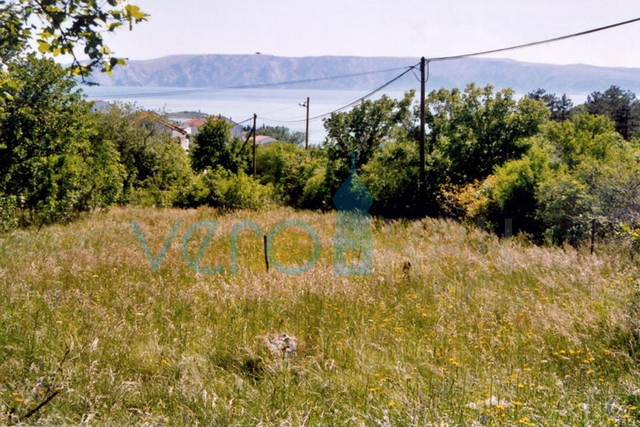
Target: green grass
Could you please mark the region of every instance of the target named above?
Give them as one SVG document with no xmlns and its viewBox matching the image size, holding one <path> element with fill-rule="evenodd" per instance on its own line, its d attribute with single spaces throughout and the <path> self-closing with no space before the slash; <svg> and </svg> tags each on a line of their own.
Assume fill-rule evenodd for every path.
<svg viewBox="0 0 640 427">
<path fill-rule="evenodd" d="M 637 263 L 605 246 L 595 256 L 568 248 L 539 248 L 514 240 L 504 240 L 451 222 L 427 219 L 417 222 L 374 222 L 374 274 L 368 277 L 340 278 L 333 275 L 332 238 L 336 222 L 333 215 L 280 209 L 263 212 L 220 213 L 214 210 L 161 210 L 128 208 L 95 215 L 71 225 L 15 232 L 0 237 L 0 424 L 14 422 L 55 392 L 59 394 L 23 422 L 41 424 L 297 425 L 640 425 L 639 325 L 640 285 Z M 240 274 L 229 275 L 229 234 L 234 224 L 243 219 L 255 220 L 265 231 L 289 217 L 305 220 L 319 232 L 324 248 L 319 262 L 310 272 L 294 277 L 265 269 L 261 241 L 248 229 L 240 234 Z M 221 222 L 201 266 L 224 264 L 227 272 L 212 276 L 196 275 L 181 259 L 179 244 L 185 229 L 199 219 L 215 219 Z M 156 254 L 174 220 L 184 221 L 159 271 L 153 274 L 128 222 L 136 219 Z M 310 238 L 289 228 L 275 241 L 277 258 L 286 265 L 300 265 L 312 254 Z M 267 342 L 282 332 L 297 339 L 297 353 L 289 357 L 270 353 Z M 198 231 L 190 244 L 193 255 L 205 230 Z M 402 270 L 406 260 L 413 266 L 407 274 Z"/>
</svg>

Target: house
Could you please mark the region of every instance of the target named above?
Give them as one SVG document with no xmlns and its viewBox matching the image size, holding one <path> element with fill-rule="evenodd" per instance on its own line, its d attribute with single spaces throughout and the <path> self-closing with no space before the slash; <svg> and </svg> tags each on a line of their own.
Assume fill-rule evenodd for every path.
<svg viewBox="0 0 640 427">
<path fill-rule="evenodd" d="M 113 104 L 100 100 L 96 100 L 94 101 L 89 101 L 89 102 L 91 106 L 91 112 L 95 113 L 100 112 L 106 112 L 113 107 Z"/>
<path fill-rule="evenodd" d="M 134 114 L 131 123 L 140 124 L 170 134 L 179 144 L 185 151 L 189 149 L 189 145 L 188 132 L 180 127 L 179 124 L 164 118 L 158 114 L 152 111 L 141 111 Z M 107 113 L 113 108 L 118 108 L 114 104 L 99 100 L 94 101 L 90 101 L 91 111 L 95 113 Z"/>
<path fill-rule="evenodd" d="M 187 132 L 190 137 L 195 136 L 198 132 L 201 126 L 205 124 L 205 119 L 199 118 L 191 118 L 181 123 L 179 126 Z"/>
<path fill-rule="evenodd" d="M 179 126 L 181 125 L 168 120 L 156 113 L 151 111 L 142 111 L 136 115 L 134 122 L 138 123 L 142 123 L 150 126 L 157 130 L 168 133 L 174 138 L 186 152 L 189 148 L 189 140 L 187 131 Z"/>
<path fill-rule="evenodd" d="M 232 137 L 236 137 L 242 139 L 243 129 L 242 131 L 242 126 L 234 122 L 231 118 L 227 118 L 223 116 L 220 115 L 216 116 L 220 119 L 224 119 L 231 127 L 230 132 L 231 130 L 231 135 Z"/>
<path fill-rule="evenodd" d="M 205 123 L 206 119 L 200 118 L 191 118 L 181 123 L 179 126 L 187 132 L 191 139 L 198 133 L 200 128 Z M 230 125 L 230 131 L 232 137 L 237 137 L 242 139 L 242 127 L 238 124 L 234 122 L 229 118 L 220 115 L 214 116 L 209 117 L 225 120 L 226 123 Z"/>
<path fill-rule="evenodd" d="M 277 141 L 276 139 L 270 136 L 262 135 L 256 135 L 256 144 L 258 145 L 262 145 Z"/>
</svg>

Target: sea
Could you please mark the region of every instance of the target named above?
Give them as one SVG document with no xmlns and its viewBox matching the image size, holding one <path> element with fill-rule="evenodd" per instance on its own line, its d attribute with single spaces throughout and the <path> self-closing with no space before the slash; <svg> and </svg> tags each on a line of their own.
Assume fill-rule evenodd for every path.
<svg viewBox="0 0 640 427">
<path fill-rule="evenodd" d="M 221 90 L 157 87 L 86 86 L 82 88 L 89 100 L 99 100 L 111 102 L 131 103 L 141 108 L 170 113 L 185 111 L 193 111 L 216 115 L 223 115 L 244 126 L 252 126 L 253 114 L 257 114 L 257 127 L 265 126 L 285 126 L 294 131 L 306 132 L 306 109 L 304 105 L 309 97 L 309 144 L 320 144 L 326 136 L 323 120 L 332 112 L 347 106 L 343 111 L 348 110 L 370 91 L 275 89 L 257 89 Z M 401 99 L 405 92 L 397 91 L 375 93 L 371 98 L 376 100 L 385 94 L 390 97 Z"/>
<path fill-rule="evenodd" d="M 195 111 L 213 115 L 223 115 L 244 126 L 252 126 L 253 114 L 257 114 L 257 127 L 265 126 L 285 126 L 294 131 L 305 132 L 306 122 L 306 109 L 304 105 L 309 97 L 309 144 L 321 144 L 326 137 L 327 132 L 324 127 L 324 119 L 336 110 L 345 111 L 358 103 L 360 99 L 368 94 L 368 90 L 318 90 L 296 89 L 236 89 L 232 90 L 158 87 L 89 86 L 82 87 L 89 100 L 102 100 L 108 102 L 131 103 L 141 108 L 169 113 L 175 113 L 183 111 Z M 404 95 L 403 91 L 389 90 L 375 93 L 370 99 L 377 99 L 384 95 L 400 100 Z M 569 95 L 575 106 L 586 101 L 586 94 Z"/>
</svg>

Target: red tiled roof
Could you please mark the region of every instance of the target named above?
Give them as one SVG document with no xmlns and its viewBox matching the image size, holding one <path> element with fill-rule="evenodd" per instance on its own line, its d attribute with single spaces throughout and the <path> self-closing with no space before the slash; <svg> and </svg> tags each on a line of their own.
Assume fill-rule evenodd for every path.
<svg viewBox="0 0 640 427">
<path fill-rule="evenodd" d="M 261 143 L 272 142 L 276 141 L 276 139 L 270 136 L 262 135 L 256 135 L 256 143 Z"/>
<path fill-rule="evenodd" d="M 205 120 L 200 118 L 191 118 L 191 119 L 184 121 L 182 124 L 183 127 L 196 127 L 198 128 L 202 126 L 205 122 Z"/>
<path fill-rule="evenodd" d="M 155 112 L 149 111 L 142 111 L 135 115 L 133 122 L 134 123 L 147 118 L 152 120 L 160 124 L 165 127 L 183 134 L 186 135 L 186 131 L 178 126 L 177 124 L 167 120 L 163 118 Z"/>
</svg>

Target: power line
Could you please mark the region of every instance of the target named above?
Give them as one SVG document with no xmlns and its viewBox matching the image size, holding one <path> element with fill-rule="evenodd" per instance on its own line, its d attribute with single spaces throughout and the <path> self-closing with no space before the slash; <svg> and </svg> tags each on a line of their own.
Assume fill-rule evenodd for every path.
<svg viewBox="0 0 640 427">
<path fill-rule="evenodd" d="M 414 70 L 417 65 L 406 68 L 395 68 L 325 77 L 288 81 L 257 84 L 232 86 L 216 88 L 201 88 L 150 93 L 140 93 L 103 96 L 94 96 L 89 98 L 113 99 L 130 98 L 141 98 L 159 96 L 167 96 L 194 93 L 214 92 L 238 89 L 248 89 L 273 87 L 342 79 L 401 70 L 405 71 L 386 83 L 363 96 L 333 111 L 310 118 L 309 121 L 315 121 L 348 108 L 368 98 L 401 78 L 409 72 L 413 72 L 416 78 Z M 508 51 L 530 47 L 574 38 L 626 25 L 640 21 L 640 17 L 629 20 L 580 32 L 553 38 L 517 45 L 496 49 L 448 56 L 434 57 L 426 60 L 426 81 L 429 80 L 430 73 L 429 66 L 430 62 L 436 62 L 459 59 Z M 297 120 L 278 120 L 261 117 L 265 121 L 288 124 L 305 122 L 305 119 Z M 248 122 L 251 118 L 239 123 Z"/>
<path fill-rule="evenodd" d="M 277 113 L 287 110 L 300 107 L 298 106 L 300 105 L 293 104 L 295 105 L 290 105 L 286 107 L 281 108 L 264 113 L 261 113 L 258 115 L 265 114 L 267 115 Z"/>
<path fill-rule="evenodd" d="M 426 83 L 429 79 L 430 75 L 430 63 L 464 58 L 508 51 L 530 47 L 538 45 L 550 43 L 578 37 L 637 22 L 639 22 L 640 18 L 633 19 L 601 27 L 558 37 L 517 45 L 496 49 L 463 54 L 430 58 L 426 60 Z M 400 78 L 410 71 L 413 72 L 416 78 L 414 70 L 416 66 L 415 64 L 397 77 L 359 99 L 340 108 L 328 113 L 310 118 L 310 121 L 314 121 L 345 109 L 354 105 L 362 100 L 367 98 L 386 87 Z M 266 121 L 288 124 L 292 124 L 304 122 L 306 120 L 276 120 L 260 117 Z"/>
<path fill-rule="evenodd" d="M 239 125 L 240 124 L 242 124 L 250 121 L 254 118 L 252 117 L 248 118 L 248 119 L 238 122 L 235 123 Z"/>
<path fill-rule="evenodd" d="M 502 52 L 525 48 L 543 44 L 555 42 L 586 35 L 633 23 L 640 21 L 640 18 L 637 18 L 629 20 L 605 26 L 580 32 L 553 38 L 502 48 L 484 51 L 448 56 L 438 57 L 427 59 L 431 62 L 452 60 L 470 57 Z"/>
<path fill-rule="evenodd" d="M 368 98 L 392 84 L 414 69 L 416 65 L 407 68 L 405 71 L 394 78 L 388 81 L 381 86 L 377 88 L 363 96 L 343 106 L 324 114 L 318 115 L 310 118 L 309 121 L 315 121 L 322 118 L 327 117 L 333 114 L 341 111 L 355 105 L 360 102 Z M 259 117 L 263 120 L 271 122 L 289 124 L 305 122 L 307 119 L 297 120 L 278 120 L 261 117 Z"/>
<path fill-rule="evenodd" d="M 560 41 L 590 34 L 633 23 L 640 21 L 640 18 L 633 19 L 597 28 L 562 36 L 534 42 L 502 48 L 457 55 L 439 57 L 431 58 L 426 60 L 426 78 L 425 83 L 428 82 L 430 75 L 430 62 L 434 62 L 452 60 L 513 50 L 530 47 L 538 45 Z M 412 71 L 415 77 L 420 80 L 415 74 L 414 70 L 416 65 L 410 67 L 405 72 L 366 95 L 353 102 L 331 112 L 311 118 L 311 121 L 328 116 L 354 105 L 386 87 L 400 78 L 410 71 Z M 281 123 L 299 123 L 305 120 L 297 120 L 281 121 L 263 118 L 263 120 Z"/>
<path fill-rule="evenodd" d="M 272 119 L 264 118 L 262 114 L 258 115 L 264 120 L 271 122 L 286 123 L 296 123 L 306 121 L 306 119 L 293 119 L 295 118 L 289 119 Z M 358 97 L 347 103 L 351 104 L 353 102 L 357 102 L 363 97 L 359 96 Z M 262 113 L 265 115 L 271 114 L 269 113 Z"/>
<path fill-rule="evenodd" d="M 134 98 L 143 98 L 159 96 L 166 96 L 186 94 L 212 92 L 217 92 L 229 90 L 250 89 L 283 86 L 307 83 L 311 83 L 357 77 L 376 74 L 386 73 L 405 69 L 405 67 L 387 69 L 340 75 L 325 77 L 296 80 L 278 82 L 231 86 L 215 88 L 199 88 L 171 91 L 144 93 L 122 94 L 98 96 L 90 96 L 89 98 L 111 99 Z"/>
<path fill-rule="evenodd" d="M 426 60 L 426 77 L 425 82 L 426 84 L 429 80 L 430 76 L 430 69 L 429 62 L 430 61 Z M 419 83 L 421 83 L 421 79 L 415 72 L 415 70 L 413 70 L 413 74 L 416 79 Z"/>
</svg>

